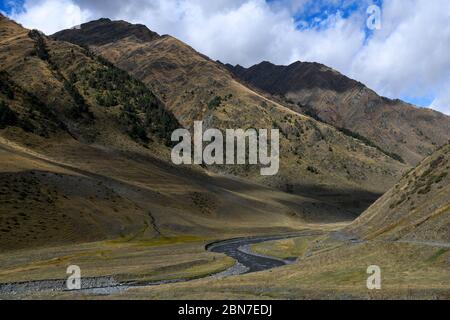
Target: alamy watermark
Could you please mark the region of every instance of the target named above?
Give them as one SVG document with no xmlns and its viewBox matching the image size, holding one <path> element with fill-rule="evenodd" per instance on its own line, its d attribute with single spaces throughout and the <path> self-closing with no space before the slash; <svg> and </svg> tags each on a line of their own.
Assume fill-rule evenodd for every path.
<svg viewBox="0 0 450 320">
<path fill-rule="evenodd" d="M 372 265 L 367 268 L 367 274 L 369 274 L 370 275 L 367 280 L 366 284 L 368 289 L 371 290 L 381 290 L 381 268 L 376 265 Z"/>
<path fill-rule="evenodd" d="M 70 275 L 67 279 L 66 282 L 66 286 L 68 290 L 80 290 L 81 288 L 81 270 L 79 266 L 75 265 L 71 265 L 67 268 L 66 273 Z"/>
<path fill-rule="evenodd" d="M 189 130 L 185 129 L 178 129 L 173 132 L 171 138 L 172 142 L 180 142 L 172 149 L 171 158 L 173 163 L 177 165 L 183 164 L 230 165 L 244 165 L 246 164 L 267 166 L 260 169 L 260 174 L 264 176 L 277 175 L 279 168 L 279 129 L 270 129 L 270 145 L 269 142 L 269 129 L 248 129 L 244 131 L 243 129 L 229 129 L 225 130 L 225 139 L 220 129 L 208 129 L 203 131 L 203 121 L 194 121 L 194 128 L 193 139 Z M 204 149 L 204 142 L 208 143 Z"/>
</svg>

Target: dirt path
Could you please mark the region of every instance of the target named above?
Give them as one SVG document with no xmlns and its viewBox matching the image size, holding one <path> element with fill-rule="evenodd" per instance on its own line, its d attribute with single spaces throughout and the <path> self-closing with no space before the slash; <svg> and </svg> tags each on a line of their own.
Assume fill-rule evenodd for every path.
<svg viewBox="0 0 450 320">
<path fill-rule="evenodd" d="M 450 248 L 450 243 L 446 243 L 429 241 L 420 241 L 406 240 L 402 240 L 397 242 L 403 243 L 407 243 L 417 245 L 429 246 L 433 247 L 444 248 Z"/>
</svg>

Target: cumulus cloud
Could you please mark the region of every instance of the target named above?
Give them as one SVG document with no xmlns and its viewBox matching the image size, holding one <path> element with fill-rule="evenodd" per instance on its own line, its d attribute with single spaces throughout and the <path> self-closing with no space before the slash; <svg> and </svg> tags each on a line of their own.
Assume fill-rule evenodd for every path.
<svg viewBox="0 0 450 320">
<path fill-rule="evenodd" d="M 449 111 L 449 105 L 442 104 L 450 98 L 445 89 L 449 85 L 450 75 L 450 25 L 450 2 L 443 0 L 428 1 L 420 0 L 404 2 L 395 0 L 385 1 L 383 9 L 382 28 L 373 35 L 368 43 L 362 47 L 352 64 L 349 73 L 351 77 L 356 77 L 385 95 L 392 97 L 399 96 L 419 97 L 430 95 L 438 97 L 432 106 L 443 111 Z"/>
<path fill-rule="evenodd" d="M 78 25 L 90 17 L 89 12 L 83 10 L 71 0 L 34 0 L 32 1 L 25 1 L 23 8 L 13 7 L 10 16 L 13 19 L 24 25 L 25 27 L 38 29 L 48 33 L 59 30 L 72 27 Z"/>
<path fill-rule="evenodd" d="M 297 60 L 321 62 L 341 72 L 366 84 L 381 94 L 394 98 L 400 97 L 419 98 L 425 96 L 435 97 L 431 107 L 450 114 L 450 54 L 450 0 L 384 0 L 382 10 L 382 29 L 368 33 L 366 27 L 367 16 L 365 10 L 372 1 L 340 0 L 214 0 L 136 0 L 132 1 L 114 0 L 25 0 L 23 10 L 13 10 L 11 17 L 28 27 L 38 28 L 49 34 L 84 22 L 102 17 L 125 20 L 135 23 L 142 23 L 160 34 L 170 34 L 184 41 L 206 55 L 225 62 L 247 66 L 266 60 L 281 64 L 288 64 Z M 315 17 L 311 20 L 302 20 L 303 16 Z M 357 5 L 359 10 L 346 10 Z"/>
</svg>

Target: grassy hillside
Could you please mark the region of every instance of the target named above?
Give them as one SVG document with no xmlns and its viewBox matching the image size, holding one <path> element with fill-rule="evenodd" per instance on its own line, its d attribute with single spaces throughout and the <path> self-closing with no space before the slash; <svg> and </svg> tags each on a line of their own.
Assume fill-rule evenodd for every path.
<svg viewBox="0 0 450 320">
<path fill-rule="evenodd" d="M 427 242 L 450 243 L 450 144 L 447 144 L 426 159 L 416 168 L 403 177 L 397 184 L 375 203 L 359 218 L 344 230 L 357 237 L 365 239 L 380 239 Z"/>
<path fill-rule="evenodd" d="M 44 161 L 31 158 L 6 149 L 0 143 L 0 158 L 2 167 L 0 173 L 0 201 L 2 205 L 0 211 L 0 233 L 2 240 L 0 246 L 0 252 L 53 245 L 71 244 L 120 237 L 141 230 L 145 224 L 149 224 L 150 220 L 146 212 L 98 180 L 91 179 L 85 175 L 52 164 Z M 155 230 L 149 230 L 149 234 L 153 234 Z"/>
</svg>

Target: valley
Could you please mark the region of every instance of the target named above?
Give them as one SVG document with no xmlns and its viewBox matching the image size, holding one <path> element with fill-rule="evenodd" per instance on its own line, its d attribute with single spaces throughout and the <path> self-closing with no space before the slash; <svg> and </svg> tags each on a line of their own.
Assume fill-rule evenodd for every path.
<svg viewBox="0 0 450 320">
<path fill-rule="evenodd" d="M 81 282 L 81 290 L 76 292 L 89 296 L 92 295 L 101 295 L 105 296 L 135 288 L 142 288 L 173 283 L 181 283 L 203 278 L 217 279 L 276 268 L 293 262 L 293 261 L 277 259 L 269 256 L 264 256 L 256 253 L 246 248 L 251 244 L 258 244 L 279 239 L 283 239 L 297 237 L 305 237 L 302 233 L 278 236 L 268 236 L 237 238 L 209 243 L 205 247 L 207 251 L 226 254 L 230 258 L 217 260 L 208 260 L 208 266 L 200 266 L 198 273 L 189 274 L 185 269 L 179 276 L 184 274 L 186 278 L 176 278 L 176 274 L 166 275 L 164 279 L 154 280 L 150 278 L 128 279 L 116 275 L 92 277 L 84 277 Z M 14 282 L 0 285 L 0 297 L 24 296 L 48 294 L 48 292 L 68 292 L 65 279 L 59 280 L 39 280 Z M 192 270 L 196 262 L 189 264 L 188 270 Z M 161 241 L 160 246 L 165 246 L 164 241 Z M 97 242 L 96 246 L 103 246 Z M 171 269 L 174 268 L 165 268 L 169 271 Z M 146 253 L 152 255 L 151 251 Z M 187 245 L 182 248 L 187 249 Z M 235 260 L 234 264 L 230 262 Z M 171 249 L 175 249 L 172 245 Z"/>
<path fill-rule="evenodd" d="M 450 118 L 442 114 L 378 96 L 375 92 L 323 65 L 299 62 L 284 67 L 265 62 L 247 69 L 214 61 L 171 35 L 160 35 L 143 26 L 104 18 L 48 36 L 36 30 L 29 30 L 0 14 L 0 299 L 423 299 L 450 299 L 450 189 Z M 222 162 L 204 159 L 202 136 L 195 130 L 200 122 L 203 130 L 217 128 L 217 135 L 232 129 L 256 133 L 279 132 L 279 145 L 272 145 L 265 158 L 261 152 L 238 158 L 239 150 L 228 148 Z M 79 291 L 64 291 L 68 265 L 79 265 L 85 287 Z M 366 288 L 367 266 L 376 265 L 382 270 L 383 289 L 373 291 Z M 173 151 L 180 151 L 171 136 L 177 129 L 184 134 L 188 161 L 173 161 Z M 263 175 L 269 164 L 279 170 Z"/>
</svg>

